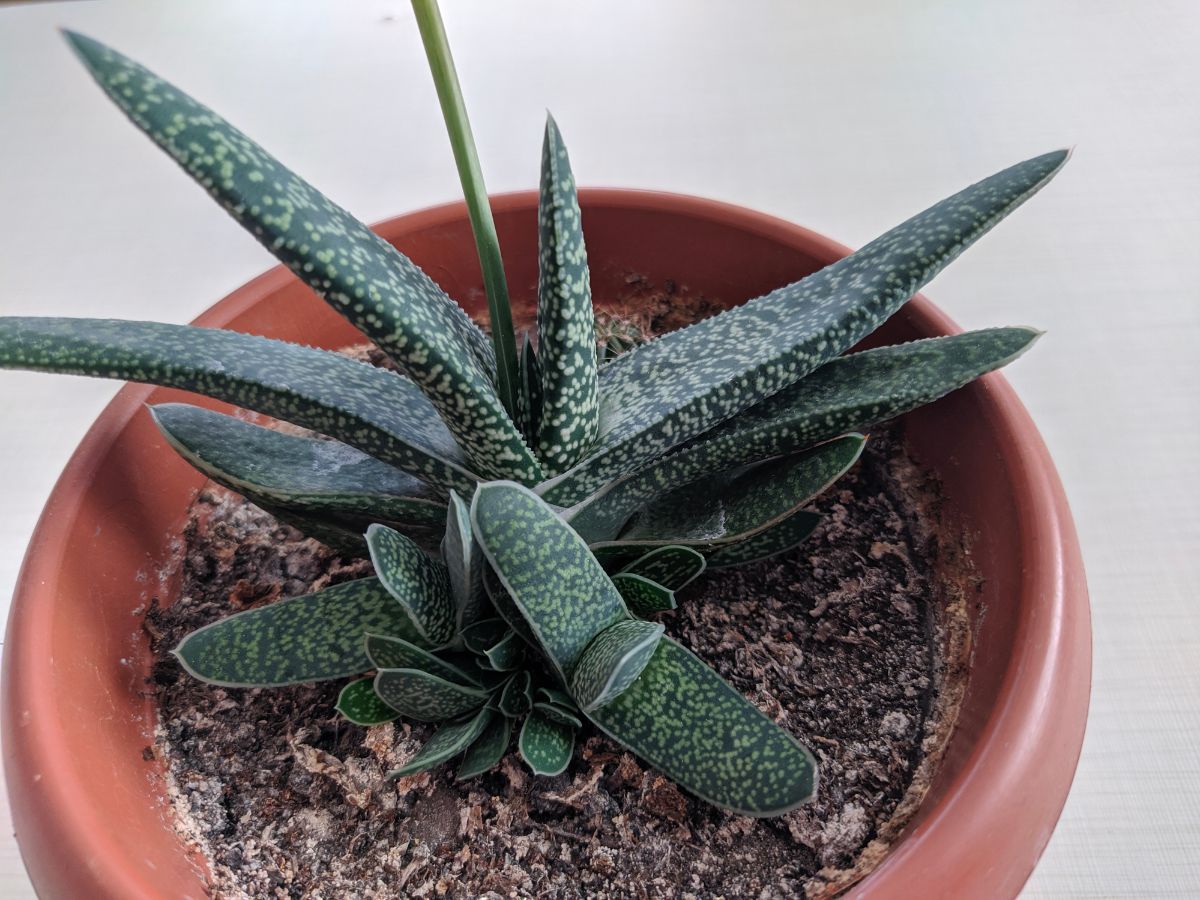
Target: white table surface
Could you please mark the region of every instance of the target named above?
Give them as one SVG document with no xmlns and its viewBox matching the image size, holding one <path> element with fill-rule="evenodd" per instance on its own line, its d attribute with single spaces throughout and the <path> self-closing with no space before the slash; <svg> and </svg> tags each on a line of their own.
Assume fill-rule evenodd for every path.
<svg viewBox="0 0 1200 900">
<path fill-rule="evenodd" d="M 1174 2 L 707 2 L 443 2 L 490 188 L 499 192 L 535 185 L 544 107 L 555 111 L 582 184 L 650 187 L 705 195 L 772 212 L 857 245 L 933 201 L 1011 162 L 1063 145 L 1078 145 L 1075 158 L 1053 185 L 936 280 L 929 293 L 965 327 L 1033 323 L 1049 335 L 1008 373 L 1052 448 L 1074 509 L 1088 567 L 1095 621 L 1095 697 L 1074 792 L 1026 897 L 1193 896 L 1200 894 L 1200 602 L 1193 573 L 1200 540 L 1200 377 L 1200 102 L 1200 3 Z M 104 99 L 58 37 L 55 26 L 73 27 L 122 49 L 211 105 L 349 209 L 368 221 L 457 197 L 456 178 L 410 10 L 403 0 L 149 3 L 111 2 L 0 7 L 0 312 L 105 316 L 185 322 L 272 261 Z M 116 388 L 105 382 L 0 372 L 0 613 L 6 609 L 28 535 L 67 456 Z M 0 897 L 32 896 L 0 801 Z"/>
</svg>

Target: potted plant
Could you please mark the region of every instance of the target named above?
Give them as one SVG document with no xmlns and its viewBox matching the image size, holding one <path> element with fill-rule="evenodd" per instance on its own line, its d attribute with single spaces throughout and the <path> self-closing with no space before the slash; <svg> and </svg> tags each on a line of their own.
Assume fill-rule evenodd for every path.
<svg viewBox="0 0 1200 900">
<path fill-rule="evenodd" d="M 130 628 L 80 630 L 82 622 L 120 612 L 145 617 L 161 673 L 175 685 L 200 679 L 234 709 L 275 702 L 256 688 L 331 682 L 339 713 L 366 732 L 333 726 L 396 766 L 364 788 L 348 763 L 281 720 L 306 777 L 321 776 L 385 818 L 421 818 L 423 800 L 454 795 L 451 833 L 466 832 L 480 803 L 440 789 L 457 781 L 531 795 L 509 749 L 538 777 L 607 784 L 607 812 L 619 828 L 635 795 L 651 796 L 664 828 L 766 840 L 744 816 L 771 818 L 776 853 L 803 853 L 813 826 L 847 825 L 854 803 L 823 824 L 791 812 L 816 794 L 820 765 L 798 735 L 666 631 L 679 593 L 714 571 L 771 563 L 796 576 L 826 488 L 860 461 L 866 429 L 941 397 L 1018 356 L 1037 336 L 1026 328 L 958 334 L 927 305 L 904 305 L 921 285 L 1052 177 L 1067 157 L 1056 152 L 1015 165 L 939 203 L 852 255 L 797 228 L 703 202 L 599 193 L 580 204 L 558 126 L 546 123 L 540 195 L 488 202 L 436 6 L 415 3 L 467 197 L 467 212 L 439 210 L 387 224 L 378 238 L 210 111 L 117 52 L 76 34 L 68 37 L 108 96 L 346 321 L 339 320 L 282 272 L 263 276 L 192 327 L 91 320 L 0 318 L 0 365 L 135 380 L 193 392 L 299 427 L 289 429 L 195 405 L 137 388 L 121 395 L 70 466 L 32 545 L 10 628 L 5 678 L 6 765 L 23 849 L 40 890 L 52 895 L 127 896 L 205 889 L 204 865 L 251 877 L 228 860 L 196 862 L 155 798 L 167 789 L 139 716 L 155 712 L 136 675 L 114 693 L 112 664 L 132 657 L 144 675 L 152 651 L 120 645 Z M 1013 892 L 1028 873 L 1065 798 L 1086 712 L 1087 606 L 1070 522 L 1043 448 L 1014 400 L 997 384 L 952 407 L 936 406 L 908 438 L 942 481 L 948 528 L 976 527 L 974 578 L 993 608 L 970 622 L 976 647 L 965 699 L 946 689 L 939 733 L 914 731 L 901 710 L 881 710 L 880 728 L 921 748 L 884 817 L 857 832 L 852 865 L 767 871 L 767 888 L 829 893 L 853 883 L 890 853 L 869 883 L 896 894 L 935 864 L 953 892 Z M 702 284 L 705 269 L 741 267 L 697 258 L 698 234 L 736 242 L 747 270 L 803 269 L 762 293 L 750 276 L 725 303 L 763 295 L 679 330 L 655 329 L 636 316 L 607 313 L 597 348 L 593 232 L 585 249 L 583 222 L 643 211 L 678 231 L 649 270 Z M 192 553 L 238 554 L 239 541 L 304 547 L 304 588 L 291 597 L 241 599 L 213 577 L 227 613 L 166 648 L 157 606 L 205 582 Z M 621 891 L 621 855 L 600 841 L 584 879 L 535 845 L 525 883 L 479 866 L 467 890 L 528 891 L 536 876 Z M 487 300 L 489 337 L 416 264 L 441 252 L 453 278 L 473 280 L 473 241 Z M 518 350 L 508 287 L 537 279 L 536 336 Z M 368 835 L 374 849 L 408 854 L 427 881 L 388 888 L 436 890 L 438 839 L 400 848 Z M 271 514 L 242 531 L 210 491 L 187 503 L 206 478 Z M 1007 845 L 955 854 L 964 818 L 1005 826 Z M 188 555 L 145 598 L 127 593 L 139 575 L 163 565 L 182 530 Z M 98 763 L 113 771 L 78 798 L 80 744 L 106 749 Z M 321 350 L 354 344 L 356 330 L 373 341 L 379 364 Z M 942 648 L 941 675 L 966 659 L 966 628 Z M 903 306 L 908 320 L 891 324 L 893 344 L 855 348 Z M 109 522 L 105 549 L 83 553 L 84 527 Z M 514 247 L 523 224 L 518 276 L 506 275 L 498 247 Z M 535 796 L 561 811 L 580 801 L 551 785 Z M 1034 702 L 1056 705 L 1060 718 L 1036 722 Z M 208 516 L 235 542 L 218 552 Z M 90 709 L 101 686 L 117 717 Z M 607 236 L 606 263 L 629 248 Z M 718 887 L 755 882 L 726 870 Z M 262 765 L 242 776 L 271 786 Z M 119 819 L 130 826 L 117 832 L 94 826 Z"/>
</svg>

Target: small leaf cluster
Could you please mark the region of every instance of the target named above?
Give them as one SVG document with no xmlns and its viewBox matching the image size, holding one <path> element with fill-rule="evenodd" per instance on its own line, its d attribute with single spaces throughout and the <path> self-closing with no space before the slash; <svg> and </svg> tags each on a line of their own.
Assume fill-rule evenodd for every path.
<svg viewBox="0 0 1200 900">
<path fill-rule="evenodd" d="M 156 405 L 150 411 L 166 442 L 201 472 L 341 553 L 371 556 L 377 576 L 232 616 L 189 635 L 177 652 L 189 671 L 214 683 L 274 685 L 375 673 L 344 688 L 338 708 L 356 723 L 399 717 L 442 723 L 431 742 L 397 774 L 409 774 L 461 755 L 459 775 L 483 772 L 503 755 L 519 722 L 521 751 L 535 772 L 563 771 L 579 728 L 590 722 L 705 799 L 753 815 L 775 814 L 809 797 L 816 780 L 811 756 L 651 619 L 675 606 L 674 591 L 705 569 L 750 563 L 796 547 L 818 523 L 806 505 L 856 462 L 870 427 L 936 399 L 1020 356 L 1039 335 L 1029 328 L 995 328 L 856 352 L 854 348 L 959 254 L 1053 178 L 1068 156 L 1056 151 L 1018 163 L 952 195 L 821 271 L 686 328 L 659 336 L 595 314 L 579 200 L 566 144 L 550 117 L 543 138 L 538 218 L 539 270 L 536 330 L 516 352 L 498 242 L 436 6 L 424 0 L 417 6 L 470 208 L 493 319 L 490 339 L 424 271 L 219 116 L 126 56 L 77 33 L 67 38 L 108 97 L 255 238 L 387 355 L 387 369 L 329 352 L 224 330 L 100 319 L 0 317 L 0 367 L 114 378 L 183 388 L 307 430 L 289 432 L 185 403 Z"/>
</svg>

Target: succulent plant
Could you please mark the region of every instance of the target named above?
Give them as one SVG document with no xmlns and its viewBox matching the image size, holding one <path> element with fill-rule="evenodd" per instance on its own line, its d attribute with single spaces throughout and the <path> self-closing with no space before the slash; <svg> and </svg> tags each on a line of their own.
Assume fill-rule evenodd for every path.
<svg viewBox="0 0 1200 900">
<path fill-rule="evenodd" d="M 190 634 L 175 652 L 188 671 L 215 684 L 263 686 L 376 674 L 347 684 L 337 706 L 348 719 L 369 725 L 399 716 L 442 724 L 425 747 L 395 775 L 412 774 L 460 755 L 459 777 L 483 773 L 500 759 L 520 721 L 519 749 L 535 773 L 554 774 L 566 767 L 577 730 L 589 721 L 707 801 L 751 815 L 776 815 L 811 796 L 817 775 L 810 755 L 651 619 L 674 606 L 676 591 L 708 567 L 739 565 L 782 552 L 800 543 L 817 524 L 805 504 L 855 464 L 865 440 L 860 431 L 938 398 L 1021 355 L 1038 336 L 1031 328 L 996 328 L 847 354 L 942 268 L 1051 179 L 1068 157 L 1057 151 L 1016 164 L 936 204 L 825 270 L 683 329 L 658 336 L 593 311 L 582 218 L 566 146 L 552 118 L 544 133 L 538 226 L 540 254 L 536 337 L 517 351 L 499 247 L 461 96 L 435 4 L 414 0 L 468 203 L 489 301 L 490 339 L 435 282 L 399 252 L 211 111 L 118 52 L 75 33 L 67 38 L 108 96 L 270 251 L 386 354 L 395 370 L 267 338 L 197 327 L 96 319 L 0 318 L 0 366 L 113 378 L 181 387 L 305 429 L 286 431 L 186 404 L 160 404 L 149 411 L 169 444 L 207 476 L 340 552 L 370 555 L 377 575 L 241 613 Z"/>
</svg>

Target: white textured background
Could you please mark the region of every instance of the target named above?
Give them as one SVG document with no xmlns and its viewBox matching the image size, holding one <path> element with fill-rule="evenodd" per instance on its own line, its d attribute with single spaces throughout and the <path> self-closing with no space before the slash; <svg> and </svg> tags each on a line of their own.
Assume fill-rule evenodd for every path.
<svg viewBox="0 0 1200 900">
<path fill-rule="evenodd" d="M 856 245 L 963 185 L 1022 158 L 1062 145 L 1077 144 L 1076 157 L 1053 185 L 936 280 L 929 293 L 965 327 L 1032 323 L 1050 332 L 1009 374 L 1050 444 L 1074 506 L 1089 573 L 1095 620 L 1095 681 L 1088 736 L 1075 786 L 1059 828 L 1025 895 L 1029 897 L 1196 896 L 1200 893 L 1200 602 L 1194 576 L 1200 541 L 1200 261 L 1200 3 L 895 0 L 888 2 L 472 2 L 442 0 L 490 186 L 495 191 L 535 186 L 543 109 L 550 106 L 564 130 L 581 184 L 660 188 L 706 195 L 775 213 Z M 338 201 L 368 221 L 457 197 L 457 181 L 409 7 L 402 0 L 0 5 L 0 312 L 185 320 L 271 264 L 269 258 L 109 105 L 57 37 L 55 25 L 71 26 L 122 49 L 211 105 Z M 61 466 L 116 386 L 83 380 L 0 372 L 0 613 L 6 608 L 26 541 Z M 31 897 L 0 797 L 0 898 Z"/>
</svg>

